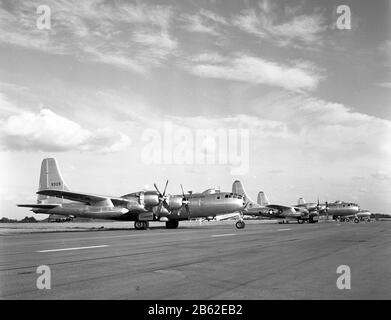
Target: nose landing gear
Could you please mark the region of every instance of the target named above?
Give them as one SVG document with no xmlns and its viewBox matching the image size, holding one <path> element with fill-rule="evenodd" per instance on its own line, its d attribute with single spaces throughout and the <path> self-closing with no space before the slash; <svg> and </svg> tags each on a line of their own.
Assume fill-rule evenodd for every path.
<svg viewBox="0 0 391 320">
<path fill-rule="evenodd" d="M 245 226 L 245 222 L 242 220 L 238 220 L 240 221 L 237 221 L 235 225 L 237 229 L 243 229 Z"/>
</svg>

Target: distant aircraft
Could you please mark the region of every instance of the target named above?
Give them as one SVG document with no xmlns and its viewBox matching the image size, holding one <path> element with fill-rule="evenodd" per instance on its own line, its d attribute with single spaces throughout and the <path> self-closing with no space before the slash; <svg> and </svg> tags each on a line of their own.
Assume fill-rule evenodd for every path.
<svg viewBox="0 0 391 320">
<path fill-rule="evenodd" d="M 248 204 L 244 211 L 246 215 L 257 215 L 270 218 L 271 219 L 282 219 L 281 222 L 284 223 L 288 223 L 288 220 L 296 220 L 300 223 L 304 223 L 306 220 L 310 223 L 318 222 L 318 213 L 310 211 L 304 207 L 293 206 L 289 206 L 274 204 L 270 204 L 268 199 L 264 192 L 260 191 L 258 194 L 257 203 L 251 200 L 245 191 L 242 183 L 237 179 L 233 184 L 232 189 L 233 193 L 244 195 L 243 196 L 245 200 Z"/>
<path fill-rule="evenodd" d="M 21 204 L 17 206 L 30 208 L 34 213 L 45 214 L 52 214 L 77 217 L 126 221 L 134 221 L 134 225 L 137 230 L 147 229 L 150 221 L 161 221 L 166 223 L 166 228 L 171 229 L 177 228 L 180 220 L 187 220 L 195 218 L 213 217 L 224 214 L 243 211 L 245 204 L 243 197 L 239 195 L 227 192 L 223 192 L 213 189 L 209 189 L 201 193 L 195 194 L 189 192 L 186 196 L 182 189 L 182 195 L 166 195 L 168 180 L 162 194 L 154 183 L 156 191 L 143 191 L 131 193 L 120 197 L 105 196 L 71 191 L 62 178 L 55 158 L 47 158 L 42 161 L 39 185 L 37 203 L 33 204 Z M 243 214 L 240 214 L 240 218 L 236 223 L 236 228 L 244 228 Z"/>
<path fill-rule="evenodd" d="M 59 215 L 51 214 L 48 218 L 47 222 L 58 222 L 56 223 L 65 222 L 69 222 L 73 220 L 74 218 L 74 216 L 69 216 Z"/>
<path fill-rule="evenodd" d="M 367 217 L 368 215 L 368 214 L 364 212 L 360 213 L 360 208 L 358 204 L 341 201 L 336 201 L 333 203 L 325 203 L 327 210 L 327 214 L 332 216 L 334 220 L 341 221 L 347 221 L 351 219 L 356 223 L 360 222 L 360 218 L 363 217 Z M 370 217 L 370 213 L 369 212 L 369 217 Z"/>
</svg>

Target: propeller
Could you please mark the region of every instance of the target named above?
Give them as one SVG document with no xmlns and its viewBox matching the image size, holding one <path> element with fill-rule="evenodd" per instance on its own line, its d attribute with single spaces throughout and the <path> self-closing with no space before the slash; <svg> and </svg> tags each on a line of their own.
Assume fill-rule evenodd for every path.
<svg viewBox="0 0 391 320">
<path fill-rule="evenodd" d="M 243 207 L 240 211 L 239 213 L 240 215 L 240 219 L 243 219 L 244 215 L 244 212 L 247 212 L 247 208 L 250 203 L 250 201 L 247 201 Z"/>
<path fill-rule="evenodd" d="M 317 198 L 317 204 L 316 208 L 319 213 L 321 209 L 321 208 L 319 200 L 319 195 Z"/>
<path fill-rule="evenodd" d="M 189 203 L 190 203 L 189 199 L 186 198 L 182 184 L 180 184 L 182 192 L 182 204 L 185 208 L 188 216 L 188 220 L 190 220 L 190 212 Z"/>
<path fill-rule="evenodd" d="M 247 201 L 241 211 L 242 212 L 247 212 L 247 208 L 250 203 L 250 201 Z"/>
<path fill-rule="evenodd" d="M 329 219 L 329 215 L 328 211 L 329 211 L 328 203 L 326 200 L 325 205 L 325 209 L 324 210 L 326 211 L 327 221 Z"/>
<path fill-rule="evenodd" d="M 167 185 L 168 185 L 168 181 L 167 179 L 163 193 L 162 194 L 155 183 L 154 182 L 154 186 L 157 191 L 159 195 L 159 203 L 157 211 L 157 214 L 159 217 L 161 212 L 162 206 L 170 213 L 171 213 L 170 210 L 169 205 L 167 202 L 167 198 L 168 198 L 165 193 L 166 193 Z"/>
</svg>

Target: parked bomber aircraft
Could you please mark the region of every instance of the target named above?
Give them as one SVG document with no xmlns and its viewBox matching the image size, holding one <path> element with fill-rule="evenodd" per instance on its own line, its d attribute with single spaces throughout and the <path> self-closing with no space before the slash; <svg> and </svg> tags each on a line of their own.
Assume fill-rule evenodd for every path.
<svg viewBox="0 0 391 320">
<path fill-rule="evenodd" d="M 298 206 L 305 207 L 311 212 L 313 210 L 317 210 L 320 215 L 331 215 L 334 220 L 343 221 L 350 221 L 352 218 L 355 223 L 365 220 L 366 221 L 370 221 L 371 217 L 371 213 L 367 210 L 361 210 L 358 204 L 348 202 L 338 201 L 331 203 L 326 202 L 325 204 L 314 203 L 306 203 L 303 198 L 299 198 Z"/>
<path fill-rule="evenodd" d="M 336 201 L 333 203 L 326 203 L 327 210 L 327 214 L 331 215 L 332 216 L 334 220 L 346 221 L 352 219 L 357 223 L 360 222 L 360 219 L 369 217 L 370 219 L 370 213 L 368 214 L 364 212 L 360 214 L 360 208 L 358 204 L 341 201 Z"/>
<path fill-rule="evenodd" d="M 308 203 L 303 199 L 305 198 L 300 197 L 298 200 L 298 204 L 296 205 L 291 206 L 293 207 L 304 208 L 308 210 L 309 212 L 313 212 L 324 213 L 328 211 L 326 204 L 320 204 L 318 199 L 317 203 Z"/>
<path fill-rule="evenodd" d="M 213 189 L 209 189 L 201 193 L 191 193 L 185 194 L 182 187 L 182 195 L 166 195 L 168 180 L 162 194 L 154 184 L 156 190 L 150 191 L 141 191 L 127 194 L 120 197 L 104 196 L 71 191 L 64 181 L 59 170 L 55 158 L 47 158 L 42 161 L 39 185 L 37 203 L 33 204 L 21 204 L 17 206 L 30 208 L 33 213 L 62 215 L 66 216 L 105 219 L 124 221 L 134 221 L 135 228 L 139 230 L 148 228 L 150 221 L 161 221 L 166 223 L 166 228 L 177 228 L 180 221 L 195 218 L 213 217 L 229 213 L 237 212 L 241 213 L 239 219 L 236 223 L 236 228 L 244 228 L 244 224 L 242 211 L 245 207 L 245 199 L 240 195 L 228 192 L 223 192 Z"/>
<path fill-rule="evenodd" d="M 300 223 L 304 223 L 306 220 L 310 223 L 318 222 L 318 212 L 310 210 L 302 206 L 289 206 L 274 204 L 270 204 L 264 192 L 259 192 L 258 196 L 257 203 L 254 203 L 248 196 L 245 191 L 242 183 L 238 180 L 233 183 L 232 189 L 233 193 L 242 194 L 245 199 L 249 203 L 245 209 L 245 214 L 256 215 L 267 217 L 271 219 L 281 219 L 282 223 L 288 223 L 288 220 L 296 220 Z"/>
</svg>

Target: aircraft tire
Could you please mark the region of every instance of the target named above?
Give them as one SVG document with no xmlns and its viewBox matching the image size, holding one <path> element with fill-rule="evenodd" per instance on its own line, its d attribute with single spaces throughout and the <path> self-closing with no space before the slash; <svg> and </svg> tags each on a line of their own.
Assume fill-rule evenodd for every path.
<svg viewBox="0 0 391 320">
<path fill-rule="evenodd" d="M 148 221 L 135 221 L 134 224 L 135 229 L 138 230 L 146 230 L 149 226 L 149 225 Z"/>
<path fill-rule="evenodd" d="M 359 219 L 357 218 L 355 218 L 354 221 L 355 223 L 359 223 Z"/>
<path fill-rule="evenodd" d="M 237 229 L 243 229 L 245 226 L 245 222 L 243 221 L 237 221 L 235 225 Z"/>
<path fill-rule="evenodd" d="M 302 219 L 298 219 L 298 223 L 301 224 L 305 223 L 304 222 L 304 220 Z"/>
<path fill-rule="evenodd" d="M 179 222 L 180 221 L 174 220 L 170 220 L 172 221 L 167 221 L 166 224 L 166 229 L 174 229 L 178 228 Z"/>
</svg>

